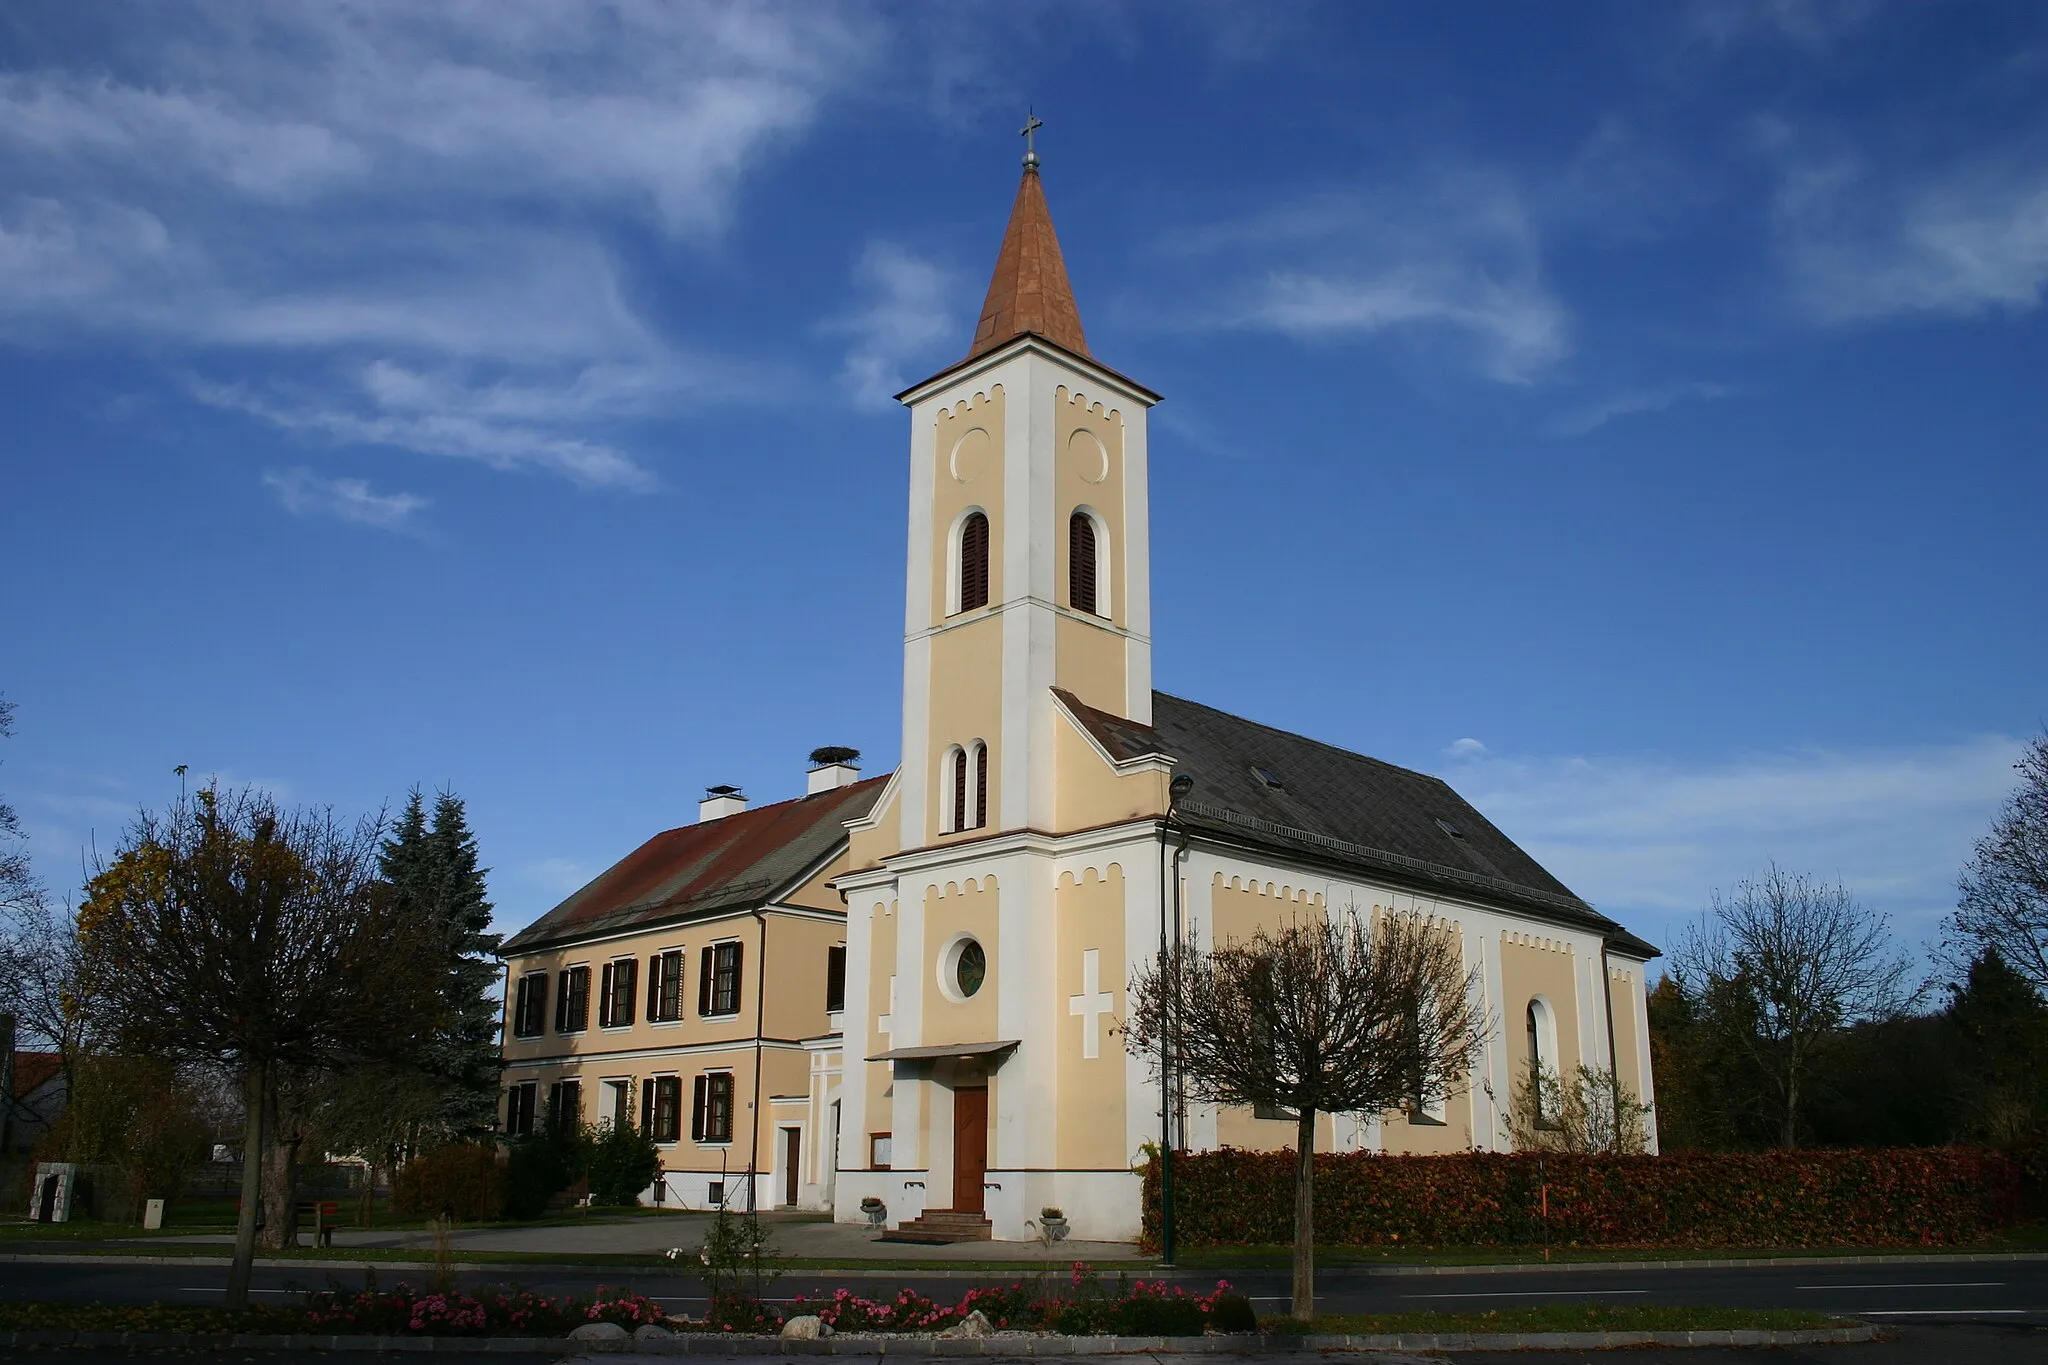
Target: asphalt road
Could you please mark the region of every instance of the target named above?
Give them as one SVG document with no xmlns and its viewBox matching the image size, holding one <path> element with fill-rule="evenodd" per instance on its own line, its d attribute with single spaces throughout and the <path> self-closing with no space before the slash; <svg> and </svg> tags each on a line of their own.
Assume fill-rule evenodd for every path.
<svg viewBox="0 0 2048 1365">
<path fill-rule="evenodd" d="M 1982 1262 L 1943 1261 L 1847 1266 L 1774 1265 L 1724 1269 L 1585 1270 L 1564 1268 L 1507 1272 L 1415 1274 L 1336 1269 L 1318 1275 L 1319 1307 L 1326 1312 L 1467 1311 L 1550 1303 L 1663 1304 L 1806 1308 L 1893 1323 L 1968 1321 L 2048 1328 L 2048 1260 Z M 135 1265 L 110 1258 L 90 1264 L 0 1263 L 0 1297 L 71 1301 L 201 1303 L 220 1301 L 228 1271 L 221 1265 Z M 513 1282 L 544 1293 L 587 1293 L 600 1284 L 629 1285 L 673 1310 L 700 1311 L 705 1301 L 695 1276 L 631 1270 L 537 1268 L 470 1270 L 460 1276 L 465 1286 Z M 877 1298 L 909 1285 L 942 1301 L 954 1301 L 973 1283 L 1002 1283 L 1010 1277 L 939 1278 L 906 1272 L 861 1278 L 826 1272 L 786 1274 L 773 1284 L 771 1297 L 821 1296 L 844 1284 Z M 286 1302 L 305 1289 L 360 1289 L 366 1281 L 363 1270 L 324 1270 L 258 1268 L 254 1282 L 259 1301 Z M 1287 1302 L 1288 1280 L 1285 1270 L 1255 1270 L 1184 1276 L 1190 1287 L 1208 1288 L 1220 1277 L 1252 1296 L 1261 1311 L 1275 1311 Z M 388 1287 L 409 1276 L 381 1267 L 378 1282 Z"/>
</svg>

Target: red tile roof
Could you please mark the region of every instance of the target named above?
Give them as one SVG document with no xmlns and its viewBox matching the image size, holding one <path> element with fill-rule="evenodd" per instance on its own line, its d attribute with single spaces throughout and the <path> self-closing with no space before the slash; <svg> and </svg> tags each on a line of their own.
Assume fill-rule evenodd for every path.
<svg viewBox="0 0 2048 1365">
<path fill-rule="evenodd" d="M 16 1050 L 13 1054 L 13 1098 L 23 1100 L 59 1073 L 61 1066 L 61 1055 L 55 1052 L 25 1051 Z"/>
<path fill-rule="evenodd" d="M 870 812 L 887 775 L 658 834 L 504 944 L 502 952 L 508 955 L 595 936 L 717 912 L 751 909 L 788 890 L 794 882 L 828 860 L 848 840 L 844 823 Z"/>
</svg>

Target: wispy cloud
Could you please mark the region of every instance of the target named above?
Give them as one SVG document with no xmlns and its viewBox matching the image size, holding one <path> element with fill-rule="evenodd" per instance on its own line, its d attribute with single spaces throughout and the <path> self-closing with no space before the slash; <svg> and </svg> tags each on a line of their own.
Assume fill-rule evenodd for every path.
<svg viewBox="0 0 2048 1365">
<path fill-rule="evenodd" d="M 934 368 L 944 360 L 947 342 L 962 342 L 967 334 L 961 323 L 962 280 L 956 272 L 891 242 L 874 242 L 865 249 L 855 269 L 855 285 L 862 299 L 854 308 L 821 324 L 823 332 L 850 338 L 840 378 L 858 405 L 874 408 L 889 407 L 892 396 L 914 380 L 910 367 Z"/>
<path fill-rule="evenodd" d="M 1653 938 L 1706 906 L 1709 892 L 1750 874 L 1770 858 L 1831 878 L 1839 877 L 1856 893 L 1891 914 L 1903 938 L 1928 938 L 1954 901 L 1956 873 L 2011 785 L 2021 740 L 1989 734 L 1945 745 L 1847 750 L 1817 748 L 1740 755 L 1716 762 L 1684 762 L 1645 756 L 1538 758 L 1475 752 L 1454 763 L 1447 776 L 1462 793 L 1576 891 Z"/>
<path fill-rule="evenodd" d="M 12 346 L 133 344 L 235 382 L 201 384 L 201 396 L 296 432 L 555 472 L 591 488 L 649 488 L 654 477 L 593 427 L 765 392 L 755 367 L 689 345 L 687 318 L 652 319 L 620 279 L 620 220 L 692 247 L 718 237 L 749 174 L 811 125 L 822 102 L 864 72 L 879 40 L 858 11 L 787 5 L 617 4 L 596 17 L 537 0 L 421 7 L 394 3 L 262 10 L 191 0 L 86 14 L 91 62 L 53 61 L 0 74 L 0 248 L 0 316 Z"/>
<path fill-rule="evenodd" d="M 1823 323 L 1843 323 L 1914 314 L 1968 315 L 1998 310 L 2024 312 L 2039 308 L 2048 289 L 2048 159 L 2017 154 L 2007 158 L 1985 158 L 1955 170 L 1919 178 L 1879 175 L 1851 154 L 1796 164 L 1787 169 L 1776 204 L 1777 225 L 1797 304 L 1808 316 Z"/>
<path fill-rule="evenodd" d="M 1824 50 L 1866 23 L 1879 8 L 1874 0 L 1695 0 L 1682 11 L 1686 33 L 1720 48 L 1755 42 L 1784 42 L 1815 51 Z"/>
<path fill-rule="evenodd" d="M 416 531 L 415 515 L 428 505 L 428 499 L 410 493 L 377 493 L 363 480 L 352 478 L 323 478 L 305 467 L 265 470 L 263 483 L 274 492 L 280 504 L 295 515 L 331 518 L 397 532 Z"/>
<path fill-rule="evenodd" d="M 1422 342 L 1451 340 L 1464 360 L 1490 379 L 1527 385 L 1571 351 L 1569 314 L 1543 281 L 1538 229 L 1520 194 L 1498 177 L 1468 174 L 1402 193 L 1327 196 L 1302 200 L 1254 218 L 1179 235 L 1168 244 L 1213 274 L 1220 254 L 1253 264 L 1253 270 L 1226 281 L 1207 309 L 1185 319 L 1188 325 L 1273 331 L 1311 342 L 1384 334 Z"/>
<path fill-rule="evenodd" d="M 1702 381 L 1683 381 L 1621 390 L 1567 413 L 1554 424 L 1553 429 L 1558 435 L 1573 436 L 1586 435 L 1620 417 L 1665 411 L 1682 402 L 1712 400 L 1727 396 L 1732 390 L 1724 385 Z"/>
</svg>

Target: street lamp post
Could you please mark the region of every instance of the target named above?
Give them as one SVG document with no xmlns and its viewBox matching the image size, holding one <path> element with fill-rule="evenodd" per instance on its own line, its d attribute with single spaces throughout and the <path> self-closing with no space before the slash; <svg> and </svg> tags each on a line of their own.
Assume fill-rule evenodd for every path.
<svg viewBox="0 0 2048 1365">
<path fill-rule="evenodd" d="M 1187 852 L 1191 834 L 1178 812 L 1179 804 L 1196 785 L 1192 776 L 1180 773 L 1169 784 L 1169 808 L 1161 828 L 1163 876 L 1160 903 L 1160 966 L 1162 982 L 1168 981 L 1167 968 L 1170 950 L 1180 947 L 1180 862 Z M 1160 1191 L 1161 1205 L 1161 1262 L 1169 1267 L 1175 1263 L 1174 1189 L 1175 1119 L 1177 1093 L 1173 1084 L 1172 989 L 1166 990 L 1161 999 L 1160 1081 L 1161 1095 Z M 1169 831 L 1178 827 L 1178 845 L 1168 863 Z M 1171 884 L 1172 914 L 1169 922 L 1167 896 Z"/>
</svg>

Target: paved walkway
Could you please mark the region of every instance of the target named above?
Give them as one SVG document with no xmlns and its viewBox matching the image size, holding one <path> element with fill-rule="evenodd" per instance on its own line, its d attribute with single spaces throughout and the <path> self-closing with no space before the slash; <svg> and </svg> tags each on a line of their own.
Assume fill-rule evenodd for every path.
<svg viewBox="0 0 2048 1365">
<path fill-rule="evenodd" d="M 1065 1267 L 1076 1259 L 1096 1263 L 1130 1260 L 1138 1254 L 1132 1244 L 1066 1241 L 1047 1248 L 1036 1242 L 972 1242 L 933 1246 L 881 1242 L 863 1225 L 834 1223 L 801 1215 L 764 1213 L 761 1220 L 770 1228 L 773 1253 L 781 1257 L 856 1263 L 866 1260 L 937 1262 L 1009 1261 Z M 619 1217 L 595 1215 L 584 1223 L 534 1227 L 482 1226 L 458 1229 L 452 1236 L 456 1252 L 498 1252 L 656 1255 L 674 1246 L 696 1250 L 713 1218 L 710 1214 L 677 1212 Z M 335 1229 L 333 1246 L 431 1250 L 432 1238 L 425 1230 L 364 1230 L 344 1227 Z M 168 1244 L 199 1245 L 232 1244 L 232 1235 L 204 1234 L 131 1240 Z"/>
</svg>

